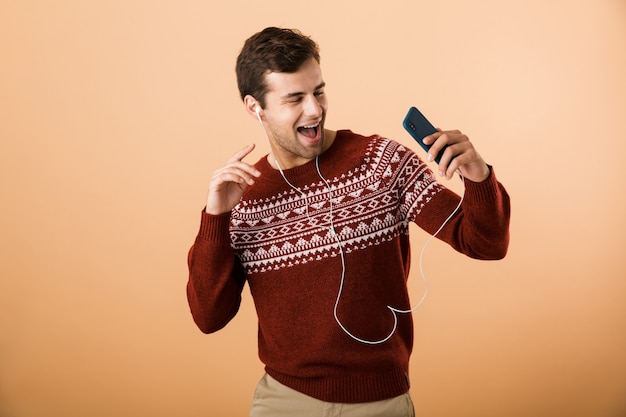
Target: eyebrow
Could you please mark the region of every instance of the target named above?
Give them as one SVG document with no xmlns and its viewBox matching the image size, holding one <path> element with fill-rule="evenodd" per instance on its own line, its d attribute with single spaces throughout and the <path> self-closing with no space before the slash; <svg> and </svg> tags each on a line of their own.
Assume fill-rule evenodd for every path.
<svg viewBox="0 0 626 417">
<path fill-rule="evenodd" d="M 282 96 L 283 99 L 287 99 L 295 97 L 302 96 L 306 93 L 302 92 L 295 92 L 293 93 L 289 93 Z M 314 91 L 317 91 L 325 87 L 327 83 L 323 82 L 322 82 L 314 88 Z"/>
</svg>

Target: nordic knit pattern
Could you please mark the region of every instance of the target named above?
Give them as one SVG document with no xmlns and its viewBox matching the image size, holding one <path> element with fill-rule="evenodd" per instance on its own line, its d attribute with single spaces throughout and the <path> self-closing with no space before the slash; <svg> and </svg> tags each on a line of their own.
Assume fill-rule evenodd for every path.
<svg viewBox="0 0 626 417">
<path fill-rule="evenodd" d="M 300 191 L 290 188 L 269 197 L 250 200 L 247 196 L 234 210 L 231 219 L 232 226 L 231 235 L 234 247 L 248 275 L 321 260 L 327 257 L 336 257 L 339 253 L 338 243 L 331 230 L 331 223 L 343 246 L 344 252 L 348 253 L 394 239 L 401 233 L 407 234 L 409 223 L 420 210 L 441 188 L 435 181 L 426 165 L 397 143 L 378 138 L 366 143 L 364 163 L 337 177 L 329 178 L 331 189 L 327 188 L 325 176 L 314 178 L 311 184 L 303 184 Z"/>
<path fill-rule="evenodd" d="M 405 393 L 409 388 L 408 365 L 413 342 L 413 325 L 410 314 L 398 316 L 398 327 L 390 340 L 378 345 L 367 345 L 350 338 L 336 323 L 333 312 L 343 271 L 341 249 L 345 260 L 344 288 L 338 306 L 338 317 L 351 333 L 366 340 L 380 340 L 393 328 L 394 318 L 387 306 L 405 310 L 411 307 L 406 285 L 410 266 L 409 225 L 411 221 L 433 234 L 458 203 L 459 197 L 438 183 L 430 170 L 413 152 L 396 142 L 376 136 L 366 138 L 347 131 L 339 131 L 332 146 L 319 158 L 320 176 L 313 161 L 285 172 L 287 179 L 299 189 L 294 191 L 264 157 L 255 165 L 263 174 L 254 186 L 249 187 L 238 205 L 230 214 L 214 217 L 203 212 L 200 231 L 189 255 L 190 276 L 188 286 L 188 297 L 193 316 L 200 329 L 208 333 L 222 328 L 237 313 L 244 283 L 249 283 L 259 319 L 259 355 L 270 375 L 285 385 L 321 400 L 335 402 L 364 402 L 381 400 Z M 438 236 L 460 252 L 479 259 L 495 259 L 503 257 L 508 244 L 509 201 L 505 191 L 493 174 L 481 184 L 468 183 L 463 208 Z M 338 236 L 339 243 L 331 230 L 331 225 Z"/>
</svg>

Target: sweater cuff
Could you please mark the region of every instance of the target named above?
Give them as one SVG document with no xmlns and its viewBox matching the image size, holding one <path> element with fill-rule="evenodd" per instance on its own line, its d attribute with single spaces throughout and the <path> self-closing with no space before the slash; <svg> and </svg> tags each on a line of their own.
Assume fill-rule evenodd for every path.
<svg viewBox="0 0 626 417">
<path fill-rule="evenodd" d="M 490 202 L 494 200 L 494 197 L 500 193 L 500 185 L 496 177 L 493 167 L 489 165 L 490 174 L 485 180 L 479 183 L 469 180 L 465 180 L 465 194 L 471 202 L 473 201 L 479 204 L 485 202 Z"/>
<path fill-rule="evenodd" d="M 230 212 L 219 215 L 214 215 L 207 213 L 203 208 L 201 215 L 201 219 L 200 228 L 198 234 L 198 238 L 214 242 L 226 242 L 230 243 Z"/>
</svg>

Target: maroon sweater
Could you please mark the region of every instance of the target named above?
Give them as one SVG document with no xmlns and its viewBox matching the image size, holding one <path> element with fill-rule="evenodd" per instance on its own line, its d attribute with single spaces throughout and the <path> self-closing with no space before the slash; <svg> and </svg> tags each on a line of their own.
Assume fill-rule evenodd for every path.
<svg viewBox="0 0 626 417">
<path fill-rule="evenodd" d="M 344 254 L 345 266 L 344 288 L 336 311 L 340 321 L 353 335 L 366 340 L 380 340 L 393 330 L 394 318 L 387 305 L 404 311 L 411 308 L 406 286 L 410 264 L 409 223 L 414 222 L 432 235 L 459 203 L 458 196 L 438 183 L 430 169 L 410 150 L 395 142 L 378 136 L 364 137 L 343 129 L 338 132 L 334 143 L 319 159 L 320 171 L 330 186 L 319 177 L 314 161 L 285 171 L 286 178 L 307 195 L 306 199 L 294 189 L 263 158 L 254 165 L 263 174 L 256 184 L 247 189 L 240 202 L 228 215 L 212 216 L 203 211 L 199 233 L 189 253 L 188 300 L 195 323 L 205 333 L 215 332 L 225 326 L 238 311 L 245 281 L 249 283 L 259 321 L 259 354 L 268 374 L 280 382 L 307 395 L 329 402 L 365 402 L 381 400 L 405 393 L 409 389 L 408 370 L 413 341 L 413 322 L 410 314 L 397 314 L 397 329 L 386 342 L 374 345 L 365 344 L 350 337 L 340 328 L 333 314 L 343 271 L 340 245 L 329 231 L 332 198 L 332 220 Z M 508 247 L 509 201 L 507 193 L 492 173 L 483 183 L 466 182 L 466 194 L 460 210 L 437 236 L 460 252 L 477 259 L 499 259 L 505 256 Z"/>
</svg>

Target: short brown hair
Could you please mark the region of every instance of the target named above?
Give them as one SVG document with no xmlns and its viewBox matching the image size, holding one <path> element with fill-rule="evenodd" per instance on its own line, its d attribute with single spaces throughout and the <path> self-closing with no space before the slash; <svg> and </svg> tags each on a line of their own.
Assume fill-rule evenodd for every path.
<svg viewBox="0 0 626 417">
<path fill-rule="evenodd" d="M 303 63 L 312 58 L 320 63 L 319 47 L 311 38 L 294 29 L 286 29 L 274 27 L 268 27 L 247 39 L 237 59 L 236 67 L 237 81 L 240 94 L 242 101 L 246 95 L 252 95 L 264 109 L 265 105 L 265 95 L 267 91 L 264 76 L 270 72 L 294 73 L 301 67 Z"/>
</svg>

